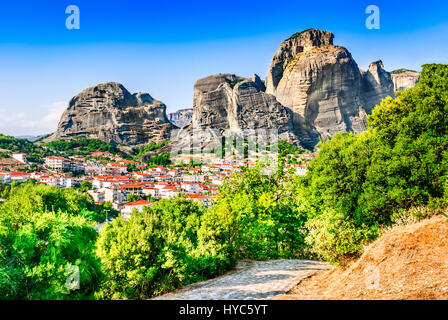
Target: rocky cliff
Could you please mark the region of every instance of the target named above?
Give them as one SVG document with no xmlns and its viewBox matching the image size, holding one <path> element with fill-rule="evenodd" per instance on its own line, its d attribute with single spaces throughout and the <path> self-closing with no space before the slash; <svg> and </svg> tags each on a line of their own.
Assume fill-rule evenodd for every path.
<svg viewBox="0 0 448 320">
<path fill-rule="evenodd" d="M 65 139 L 75 136 L 83 136 L 129 146 L 136 146 L 168 139 L 174 126 L 185 127 L 189 130 L 194 127 L 220 129 L 278 129 L 281 139 L 310 148 L 317 144 L 319 137 L 327 138 L 338 132 L 354 131 L 361 132 L 365 130 L 366 117 L 383 98 L 394 95 L 394 91 L 413 86 L 418 80 L 418 74 L 407 70 L 401 70 L 392 75 L 385 71 L 382 61 L 372 62 L 366 71 L 360 70 L 347 48 L 334 45 L 334 35 L 328 31 L 310 29 L 295 34 L 283 42 L 272 60 L 265 83 L 256 75 L 252 78 L 245 78 L 232 74 L 218 74 L 198 80 L 194 86 L 193 111 L 186 109 L 170 115 L 170 119 L 174 125 L 167 118 L 165 105 L 146 93 L 131 94 L 120 84 L 112 82 L 98 85 L 83 91 L 71 100 L 59 123 L 57 131 L 48 140 Z"/>
<path fill-rule="evenodd" d="M 193 116 L 193 110 L 194 109 L 191 108 L 187 109 L 182 109 L 168 115 L 169 121 L 179 128 L 181 128 L 188 125 L 192 122 Z"/>
<path fill-rule="evenodd" d="M 413 71 L 405 69 L 399 69 L 401 70 L 396 70 L 391 72 L 392 79 L 394 84 L 394 88 L 395 92 L 408 89 L 413 87 L 418 81 L 420 77 L 420 73 Z"/>
<path fill-rule="evenodd" d="M 71 99 L 67 108 L 61 118 L 56 132 L 45 141 L 66 139 L 76 136 L 81 136 L 98 139 L 115 144 L 124 144 L 130 146 L 142 145 L 151 142 L 159 142 L 169 139 L 171 130 L 175 127 L 168 120 L 166 114 L 166 106 L 146 93 L 132 94 L 119 83 L 109 82 L 86 89 Z"/>
<path fill-rule="evenodd" d="M 288 108 L 293 118 L 293 130 L 300 140 L 303 146 L 312 147 L 317 143 L 320 136 L 325 138 L 331 136 L 336 132 L 344 132 L 349 131 L 360 132 L 365 130 L 366 115 L 385 97 L 394 95 L 394 87 L 390 74 L 383 69 L 382 61 L 372 63 L 367 71 L 360 70 L 349 51 L 343 47 L 333 45 L 334 36 L 331 32 L 311 29 L 294 35 L 282 43 L 278 52 L 274 55 L 266 80 L 266 92 L 275 96 L 280 103 Z"/>
<path fill-rule="evenodd" d="M 198 128 L 229 129 L 278 129 L 281 139 L 295 143 L 299 143 L 294 133 L 293 128 L 292 118 L 287 109 L 277 101 L 274 96 L 266 93 L 263 81 L 256 75 L 252 78 L 245 78 L 237 76 L 233 74 L 217 74 L 198 80 L 194 86 L 193 113 L 193 127 Z"/>
</svg>

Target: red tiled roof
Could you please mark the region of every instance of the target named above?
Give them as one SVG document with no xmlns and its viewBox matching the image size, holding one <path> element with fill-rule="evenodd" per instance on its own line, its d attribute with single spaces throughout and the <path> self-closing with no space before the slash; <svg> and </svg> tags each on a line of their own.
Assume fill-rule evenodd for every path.
<svg viewBox="0 0 448 320">
<path fill-rule="evenodd" d="M 124 168 L 127 166 L 117 163 L 108 163 L 108 166 L 113 167 L 117 167 Z"/>
<path fill-rule="evenodd" d="M 199 199 L 206 199 L 211 197 L 203 195 L 195 194 L 186 194 L 187 199 L 188 198 Z"/>
<path fill-rule="evenodd" d="M 119 186 L 121 188 L 140 188 L 143 186 L 140 184 L 124 184 Z"/>
<path fill-rule="evenodd" d="M 152 202 L 145 200 L 140 200 L 138 201 L 125 204 L 125 206 L 137 206 L 148 205 L 152 204 Z"/>
<path fill-rule="evenodd" d="M 20 176 L 29 175 L 28 173 L 22 172 L 10 172 L 10 175 L 15 176 Z"/>
</svg>

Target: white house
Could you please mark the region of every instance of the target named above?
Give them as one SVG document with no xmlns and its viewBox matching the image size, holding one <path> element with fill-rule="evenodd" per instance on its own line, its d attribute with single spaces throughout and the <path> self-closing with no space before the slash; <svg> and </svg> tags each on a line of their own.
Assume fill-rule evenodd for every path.
<svg viewBox="0 0 448 320">
<path fill-rule="evenodd" d="M 200 184 L 195 182 L 184 182 L 181 184 L 181 188 L 189 193 L 199 193 L 200 189 Z"/>
<path fill-rule="evenodd" d="M 106 174 L 123 174 L 127 173 L 127 167 L 128 166 L 117 163 L 109 163 L 104 167 L 103 168 L 103 172 Z"/>
<path fill-rule="evenodd" d="M 103 203 L 105 198 L 104 192 L 101 192 L 97 190 L 89 190 L 88 192 L 92 197 L 95 203 Z"/>
<path fill-rule="evenodd" d="M 10 172 L 10 176 L 12 181 L 20 182 L 24 182 L 29 180 L 30 174 L 23 172 Z"/>
<path fill-rule="evenodd" d="M 152 206 L 153 203 L 149 201 L 145 200 L 140 200 L 138 201 L 125 204 L 123 209 L 121 211 L 122 214 L 125 219 L 129 219 L 133 210 L 135 209 L 140 212 L 142 212 L 144 207 L 148 206 Z"/>
<path fill-rule="evenodd" d="M 160 190 L 160 197 L 163 199 L 167 199 L 178 196 L 180 193 L 180 189 L 174 186 L 167 186 L 161 189 Z"/>
<path fill-rule="evenodd" d="M 307 170 L 306 166 L 302 165 L 301 166 L 297 166 L 296 169 L 296 174 L 298 175 L 305 176 L 307 171 Z"/>
<path fill-rule="evenodd" d="M 11 177 L 9 172 L 7 171 L 0 171 L 0 183 L 5 184 L 7 184 L 11 182 Z"/>
<path fill-rule="evenodd" d="M 142 191 L 144 195 L 153 197 L 155 199 L 160 199 L 160 193 L 158 188 L 150 187 L 144 187 Z"/>
<path fill-rule="evenodd" d="M 24 164 L 27 164 L 28 163 L 26 157 L 26 153 L 12 153 L 12 158 L 13 158 L 19 161 Z"/>
<path fill-rule="evenodd" d="M 72 177 L 61 177 L 60 182 L 61 187 L 66 188 L 71 188 L 77 185 L 80 185 L 81 182 L 80 179 L 79 179 Z"/>
</svg>

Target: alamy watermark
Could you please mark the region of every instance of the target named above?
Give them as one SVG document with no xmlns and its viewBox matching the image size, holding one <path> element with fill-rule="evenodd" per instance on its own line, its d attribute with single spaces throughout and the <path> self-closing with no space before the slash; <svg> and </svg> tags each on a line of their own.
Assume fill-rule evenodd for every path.
<svg viewBox="0 0 448 320">
<path fill-rule="evenodd" d="M 370 30 L 375 29 L 379 30 L 380 28 L 380 10 L 378 6 L 374 5 L 369 5 L 366 9 L 365 13 L 369 15 L 366 20 L 365 22 L 366 28 Z"/>
<path fill-rule="evenodd" d="M 66 25 L 67 30 L 79 30 L 80 28 L 80 10 L 78 6 L 74 5 L 70 5 L 66 7 L 66 9 L 65 13 L 70 15 L 66 18 L 65 26 Z"/>
<path fill-rule="evenodd" d="M 75 265 L 71 265 L 67 267 L 65 271 L 65 275 L 67 276 L 65 285 L 67 289 L 72 290 L 76 290 L 80 288 L 80 277 L 79 266 Z"/>
<path fill-rule="evenodd" d="M 364 274 L 368 275 L 367 276 L 365 280 L 365 285 L 367 289 L 379 289 L 380 287 L 380 271 L 378 267 L 373 265 L 369 265 L 368 267 L 364 269 Z"/>
</svg>

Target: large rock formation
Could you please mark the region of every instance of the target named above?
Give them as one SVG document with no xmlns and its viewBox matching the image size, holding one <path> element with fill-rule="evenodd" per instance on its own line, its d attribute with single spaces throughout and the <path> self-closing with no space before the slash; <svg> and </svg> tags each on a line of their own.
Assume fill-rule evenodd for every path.
<svg viewBox="0 0 448 320">
<path fill-rule="evenodd" d="M 405 69 L 401 69 L 393 71 L 392 70 L 391 74 L 394 85 L 395 92 L 408 89 L 413 87 L 418 81 L 420 77 L 420 73 L 413 71 Z"/>
<path fill-rule="evenodd" d="M 317 143 L 320 136 L 325 138 L 331 136 L 336 132 L 344 132 L 349 131 L 360 132 L 365 130 L 366 115 L 386 96 L 394 96 L 394 87 L 390 74 L 384 70 L 381 61 L 372 63 L 367 71 L 360 70 L 347 48 L 333 45 L 333 33 L 326 31 L 311 29 L 294 35 L 282 43 L 279 50 L 274 56 L 266 80 L 266 92 L 275 96 L 279 102 L 289 109 L 293 116 L 294 131 L 298 136 L 303 146 L 312 147 Z"/>
<path fill-rule="evenodd" d="M 198 128 L 229 129 L 233 130 L 246 129 L 278 129 L 281 139 L 294 143 L 298 142 L 293 130 L 292 118 L 285 107 L 279 103 L 273 95 L 266 94 L 264 84 L 256 74 L 252 79 L 248 79 L 231 74 L 217 74 L 198 80 L 194 86 L 193 115 L 193 127 Z"/>
<path fill-rule="evenodd" d="M 181 128 L 188 125 L 192 122 L 193 114 L 193 110 L 194 109 L 191 108 L 187 109 L 182 109 L 168 115 L 169 121 L 179 128 Z"/>
<path fill-rule="evenodd" d="M 152 98 L 149 94 L 145 93 L 130 94 L 120 83 L 109 82 L 86 89 L 70 100 L 68 107 L 61 117 L 57 130 L 47 141 L 71 138 L 75 136 L 98 139 L 115 144 L 124 144 L 130 146 L 141 145 L 151 142 L 160 142 L 170 138 L 170 132 L 174 127 L 168 120 L 166 114 L 166 106 L 161 102 Z"/>
</svg>

